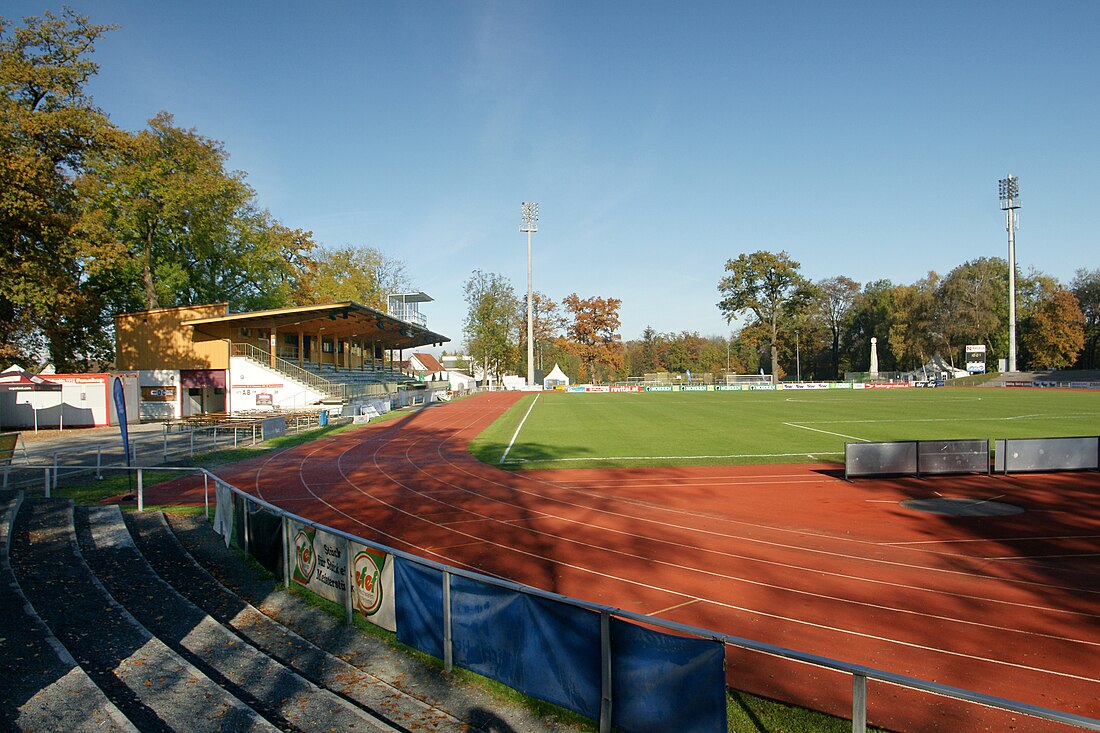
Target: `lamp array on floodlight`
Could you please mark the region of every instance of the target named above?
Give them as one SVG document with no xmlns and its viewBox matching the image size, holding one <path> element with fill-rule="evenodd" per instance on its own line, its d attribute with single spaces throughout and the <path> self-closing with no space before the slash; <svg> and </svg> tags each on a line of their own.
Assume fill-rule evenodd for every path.
<svg viewBox="0 0 1100 733">
<path fill-rule="evenodd" d="M 522 202 L 522 216 L 523 222 L 520 231 L 525 232 L 537 232 L 538 228 L 538 203 L 534 202 Z"/>
<path fill-rule="evenodd" d="M 1001 210 L 1007 210 L 1021 208 L 1019 197 L 1019 178 L 1010 174 L 1008 177 L 999 180 L 999 197 L 1001 204 Z"/>
</svg>

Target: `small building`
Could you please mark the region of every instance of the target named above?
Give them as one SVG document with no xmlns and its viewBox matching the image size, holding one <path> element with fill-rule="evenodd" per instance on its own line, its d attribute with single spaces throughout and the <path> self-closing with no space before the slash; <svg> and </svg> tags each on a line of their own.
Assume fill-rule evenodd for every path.
<svg viewBox="0 0 1100 733">
<path fill-rule="evenodd" d="M 424 353 L 413 353 L 405 365 L 405 373 L 419 381 L 440 381 L 449 379 L 447 371 L 432 354 Z"/>
<path fill-rule="evenodd" d="M 115 380 L 121 382 L 128 422 L 138 421 L 138 374 L 130 372 L 31 375 L 14 365 L 0 374 L 0 428 L 39 429 L 55 429 L 101 427 L 118 424 L 119 420 L 113 395 Z"/>
</svg>

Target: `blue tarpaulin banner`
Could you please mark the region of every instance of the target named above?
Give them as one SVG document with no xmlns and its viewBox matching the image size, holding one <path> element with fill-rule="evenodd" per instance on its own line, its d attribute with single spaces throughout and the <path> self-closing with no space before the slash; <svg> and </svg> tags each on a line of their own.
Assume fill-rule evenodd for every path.
<svg viewBox="0 0 1100 733">
<path fill-rule="evenodd" d="M 601 680 L 600 663 L 600 618 L 598 613 L 560 602 L 528 595 L 453 575 L 451 581 L 453 651 L 455 664 L 494 679 L 522 692 L 594 718 L 599 717 Z M 506 628 L 513 633 L 501 633 Z"/>
<path fill-rule="evenodd" d="M 442 572 L 395 556 L 394 571 L 394 589 L 397 636 L 399 641 L 437 658 L 443 659 L 443 607 Z"/>
<path fill-rule="evenodd" d="M 674 636 L 613 618 L 611 622 L 612 668 L 612 725 L 628 733 L 664 733 L 671 730 L 680 733 L 724 733 L 727 729 L 724 645 L 718 641 Z"/>
<path fill-rule="evenodd" d="M 128 438 L 128 424 L 126 412 L 125 395 L 124 387 L 121 378 L 116 377 L 113 384 L 113 398 L 119 423 L 122 441 L 126 458 L 126 465 L 131 466 L 131 459 Z"/>
<path fill-rule="evenodd" d="M 451 619 L 454 664 L 499 681 L 529 695 L 566 707 L 594 719 L 599 718 L 601 694 L 600 617 L 597 612 L 451 575 Z M 718 641 L 676 636 L 611 618 L 612 726 L 626 733 L 725 733 L 727 727 L 724 645 Z M 443 573 L 396 556 L 394 564 L 397 640 L 438 658 L 443 658 Z"/>
</svg>

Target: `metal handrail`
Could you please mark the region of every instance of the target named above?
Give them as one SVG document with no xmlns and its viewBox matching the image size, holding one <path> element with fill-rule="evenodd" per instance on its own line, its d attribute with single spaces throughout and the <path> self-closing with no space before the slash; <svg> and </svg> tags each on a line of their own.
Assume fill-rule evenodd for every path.
<svg viewBox="0 0 1100 733">
<path fill-rule="evenodd" d="M 346 398 L 346 385 L 330 381 L 275 355 L 273 362 L 271 353 L 250 343 L 234 342 L 232 346 L 232 355 L 248 358 L 264 366 L 270 367 L 273 363 L 275 369 L 307 386 L 315 389 L 328 397 L 342 399 Z"/>
</svg>

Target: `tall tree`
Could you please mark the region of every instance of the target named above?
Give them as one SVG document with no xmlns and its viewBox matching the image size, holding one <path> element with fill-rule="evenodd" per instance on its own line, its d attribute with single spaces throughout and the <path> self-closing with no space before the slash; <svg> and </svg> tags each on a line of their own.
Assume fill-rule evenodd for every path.
<svg viewBox="0 0 1100 733">
<path fill-rule="evenodd" d="M 847 347 L 847 366 L 853 371 L 864 371 L 869 367 L 871 343 L 871 338 L 878 338 L 878 354 L 880 371 L 893 371 L 897 363 L 889 347 L 888 335 L 893 304 L 894 284 L 886 279 L 867 283 L 854 302 L 846 319 L 843 340 Z"/>
<path fill-rule="evenodd" d="M 887 339 L 890 349 L 896 360 L 899 369 L 912 369 L 922 366 L 928 362 L 942 342 L 938 324 L 939 314 L 936 295 L 939 279 L 935 272 L 931 272 L 913 285 L 896 285 L 892 292 Z"/>
<path fill-rule="evenodd" d="M 766 251 L 759 251 L 749 254 L 742 253 L 737 259 L 728 260 L 724 268 L 728 274 L 721 279 L 718 288 L 723 298 L 717 305 L 728 323 L 740 314 L 747 311 L 752 313 L 758 321 L 766 326 L 770 337 L 771 373 L 775 379 L 779 379 L 778 338 L 782 321 L 804 306 L 809 299 L 808 282 L 800 273 L 800 264 L 783 251 L 778 254 Z"/>
<path fill-rule="evenodd" d="M 566 327 L 567 348 L 580 359 L 583 372 L 582 376 L 597 382 L 604 378 L 613 378 L 624 365 L 621 335 L 617 332 L 620 326 L 619 309 L 622 300 L 595 296 L 583 299 L 573 292 L 561 302 L 572 319 Z"/>
<path fill-rule="evenodd" d="M 545 358 L 548 352 L 554 353 L 554 343 L 566 326 L 566 319 L 559 309 L 558 303 L 545 294 L 535 290 L 532 294 L 532 304 L 533 308 L 532 319 L 534 346 L 537 367 L 541 370 L 546 370 Z M 520 330 L 520 352 L 526 352 L 526 329 L 525 322 Z M 525 303 L 523 306 L 525 314 Z"/>
<path fill-rule="evenodd" d="M 860 292 L 860 283 L 842 275 L 816 282 L 819 296 L 816 300 L 818 315 L 828 328 L 832 338 L 831 352 L 832 356 L 832 372 L 830 377 L 835 379 L 840 378 L 840 337 L 843 324 Z"/>
<path fill-rule="evenodd" d="M 1021 346 L 1030 369 L 1043 368 L 1059 369 L 1071 367 L 1085 344 L 1085 317 L 1080 308 L 1076 296 L 1070 291 L 1055 284 L 1047 283 L 1021 328 Z"/>
<path fill-rule="evenodd" d="M 0 358 L 32 361 L 45 349 L 58 368 L 73 369 L 96 364 L 104 358 L 103 340 L 96 338 L 101 330 L 99 294 L 90 287 L 85 269 L 90 256 L 76 227 L 76 193 L 71 181 L 84 167 L 88 154 L 103 143 L 112 126 L 87 93 L 87 83 L 99 68 L 91 58 L 95 44 L 112 26 L 92 24 L 89 19 L 65 8 L 59 16 L 47 11 L 41 16 L 24 18 L 24 25 L 13 29 L 11 21 L 0 16 Z"/>
<path fill-rule="evenodd" d="M 966 344 L 986 344 L 991 358 L 1006 357 L 1008 349 L 1008 266 L 1005 260 L 998 258 L 979 258 L 962 264 L 952 270 L 941 282 L 939 292 L 943 316 L 940 322 L 952 364 L 961 362 Z"/>
<path fill-rule="evenodd" d="M 1084 331 L 1085 344 L 1078 361 L 1078 368 L 1093 369 L 1100 368 L 1100 269 L 1091 270 L 1077 269 L 1071 288 L 1078 300 L 1079 306 L 1085 318 Z"/>
<path fill-rule="evenodd" d="M 498 378 L 517 360 L 521 312 L 521 304 L 512 285 L 502 275 L 476 270 L 464 284 L 464 297 L 467 304 L 467 313 L 464 323 L 464 333 L 467 351 L 474 360 L 482 365 L 483 375 L 487 378 L 491 373 Z"/>
<path fill-rule="evenodd" d="M 387 295 L 411 290 L 411 281 L 408 276 L 405 262 L 388 257 L 374 247 L 348 245 L 340 248 L 326 248 L 317 250 L 312 259 L 312 289 L 309 295 L 309 302 L 336 302 L 355 301 L 372 308 L 385 311 L 388 305 Z"/>
<path fill-rule="evenodd" d="M 286 229 L 256 204 L 254 191 L 245 183 L 243 172 L 225 170 L 228 156 L 221 143 L 191 130 L 175 126 L 172 115 L 162 112 L 149 121 L 149 128 L 132 135 L 120 134 L 117 146 L 89 158 L 88 170 L 79 182 L 84 198 L 84 218 L 102 231 L 109 232 L 129 257 L 120 267 L 131 287 L 118 296 L 146 308 L 226 301 L 237 310 L 287 304 L 276 299 L 290 294 L 269 285 L 299 279 L 304 256 L 314 245 L 310 233 Z"/>
</svg>

